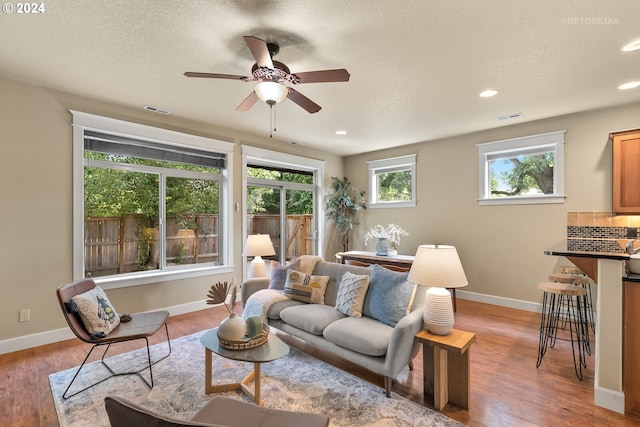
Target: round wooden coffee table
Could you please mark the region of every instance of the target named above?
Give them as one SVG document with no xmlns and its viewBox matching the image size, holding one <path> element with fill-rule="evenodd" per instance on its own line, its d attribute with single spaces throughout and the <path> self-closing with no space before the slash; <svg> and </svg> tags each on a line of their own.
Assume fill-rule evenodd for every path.
<svg viewBox="0 0 640 427">
<path fill-rule="evenodd" d="M 264 403 L 261 399 L 261 388 L 260 384 L 261 376 L 261 363 L 273 361 L 283 357 L 289 354 L 290 347 L 273 334 L 269 334 L 267 342 L 260 346 L 252 349 L 244 350 L 231 350 L 221 347 L 217 335 L 217 328 L 213 328 L 205 333 L 200 340 L 205 348 L 205 393 L 209 393 L 239 390 L 243 392 L 257 404 L 264 407 Z M 240 383 L 214 384 L 212 382 L 213 361 L 212 352 L 231 360 L 246 362 L 253 362 L 255 367 Z M 249 385 L 252 380 L 254 381 L 254 390 L 249 389 Z"/>
</svg>

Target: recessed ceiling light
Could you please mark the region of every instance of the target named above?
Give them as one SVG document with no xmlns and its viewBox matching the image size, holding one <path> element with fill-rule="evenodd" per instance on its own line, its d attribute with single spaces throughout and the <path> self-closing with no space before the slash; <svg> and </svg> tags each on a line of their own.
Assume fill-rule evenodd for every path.
<svg viewBox="0 0 640 427">
<path fill-rule="evenodd" d="M 640 86 L 640 81 L 630 81 L 632 82 L 628 82 L 619 86 L 618 85 L 618 89 L 623 90 L 632 89 Z"/>
<path fill-rule="evenodd" d="M 623 46 L 621 50 L 625 52 L 629 52 L 637 50 L 640 50 L 640 39 Z"/>
<path fill-rule="evenodd" d="M 335 132 L 337 136 L 338 135 L 346 135 L 347 133 L 348 132 L 343 130 L 339 130 Z"/>
<path fill-rule="evenodd" d="M 498 92 L 497 90 L 491 89 L 487 89 L 479 94 L 480 97 L 491 97 L 495 96 Z"/>
</svg>

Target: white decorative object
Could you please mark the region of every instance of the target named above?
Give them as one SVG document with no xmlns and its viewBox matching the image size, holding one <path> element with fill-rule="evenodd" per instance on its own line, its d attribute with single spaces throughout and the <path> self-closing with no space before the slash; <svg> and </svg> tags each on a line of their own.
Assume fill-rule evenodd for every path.
<svg viewBox="0 0 640 427">
<path fill-rule="evenodd" d="M 366 245 L 369 240 L 372 239 L 376 240 L 376 255 L 387 255 L 389 249 L 395 251 L 397 256 L 397 249 L 400 243 L 401 236 L 407 236 L 410 234 L 400 227 L 392 223 L 387 226 L 386 228 L 381 225 L 377 225 L 369 230 L 364 237 L 364 244 Z M 378 246 L 381 239 L 386 239 L 387 249 L 387 253 L 379 253 Z"/>
<path fill-rule="evenodd" d="M 467 286 L 468 282 L 455 247 L 446 245 L 420 245 L 417 251 L 408 277 L 408 281 L 429 287 L 426 292 L 423 319 L 427 330 L 434 334 L 441 335 L 447 335 L 454 324 L 453 308 L 451 302 L 451 295 L 446 288 L 454 288 Z"/>
<path fill-rule="evenodd" d="M 250 265 L 247 277 L 252 278 L 266 277 L 266 268 L 262 256 L 268 256 L 275 255 L 275 251 L 270 238 L 269 234 L 257 234 L 253 235 L 249 235 L 246 241 L 243 256 L 252 256 L 254 257 Z"/>
<path fill-rule="evenodd" d="M 425 328 L 430 332 L 437 335 L 447 335 L 454 325 L 454 318 L 452 306 L 451 295 L 447 289 L 438 287 L 430 287 L 426 292 L 423 318 Z"/>
<path fill-rule="evenodd" d="M 230 340 L 237 341 L 241 340 L 245 337 L 246 333 L 246 322 L 240 317 L 235 314 L 237 313 L 231 313 L 229 317 L 223 320 L 220 324 L 217 332 L 218 336 L 226 340 Z"/>
</svg>

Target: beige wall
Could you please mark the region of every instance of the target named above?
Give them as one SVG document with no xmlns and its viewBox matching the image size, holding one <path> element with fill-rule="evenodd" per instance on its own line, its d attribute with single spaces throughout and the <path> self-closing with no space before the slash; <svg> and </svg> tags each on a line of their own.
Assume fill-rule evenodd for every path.
<svg viewBox="0 0 640 427">
<path fill-rule="evenodd" d="M 417 207 L 400 209 L 368 209 L 362 217 L 363 221 L 356 231 L 353 250 L 364 249 L 362 237 L 368 228 L 378 224 L 396 223 L 408 231 L 410 236 L 403 238 L 399 253 L 414 254 L 418 245 L 432 243 L 451 244 L 457 247 L 469 281 L 469 286 L 461 290 L 500 297 L 538 303 L 540 298 L 536 283 L 545 279 L 561 260 L 543 254 L 544 250 L 565 240 L 567 211 L 611 211 L 611 146 L 607 135 L 612 131 L 640 127 L 640 104 L 630 106 L 570 115 L 494 129 L 461 136 L 349 157 L 345 159 L 345 169 L 349 178 L 358 189 L 366 189 L 368 184 L 366 161 L 408 154 L 417 153 Z M 478 156 L 475 144 L 566 129 L 565 162 L 565 189 L 567 197 L 564 204 L 501 206 L 478 206 Z"/>
<path fill-rule="evenodd" d="M 2 182 L 0 189 L 0 348 L 3 340 L 45 332 L 66 327 L 55 297 L 55 288 L 72 280 L 72 118 L 69 109 L 235 142 L 234 167 L 236 174 L 232 191 L 234 203 L 241 200 L 241 143 L 326 161 L 325 187 L 330 186 L 330 176 L 342 176 L 342 159 L 335 155 L 281 142 L 166 116 L 159 115 L 48 90 L 0 78 L 0 142 L 3 154 L 0 158 L 0 175 Z M 231 274 L 217 277 L 198 278 L 127 288 L 109 290 L 108 295 L 120 312 L 134 312 L 178 305 L 203 300 L 210 285 L 216 280 L 228 280 Z M 232 275 L 237 282 L 242 278 L 241 263 L 242 233 L 241 212 L 234 212 L 233 237 L 236 250 L 233 261 L 236 266 Z M 31 309 L 31 321 L 18 323 L 18 312 L 22 309 Z"/>
</svg>

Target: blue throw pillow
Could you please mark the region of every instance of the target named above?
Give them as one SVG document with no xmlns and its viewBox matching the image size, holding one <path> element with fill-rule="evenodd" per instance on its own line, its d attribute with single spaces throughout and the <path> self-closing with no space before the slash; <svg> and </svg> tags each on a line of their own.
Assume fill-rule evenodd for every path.
<svg viewBox="0 0 640 427">
<path fill-rule="evenodd" d="M 414 286 L 413 284 L 407 281 L 408 276 L 408 272 L 402 273 L 392 271 L 378 265 L 374 264 L 372 270 L 363 309 L 363 315 L 377 320 L 381 322 L 394 327 L 400 319 L 404 317 L 410 309 L 409 305 L 411 302 Z"/>
</svg>

